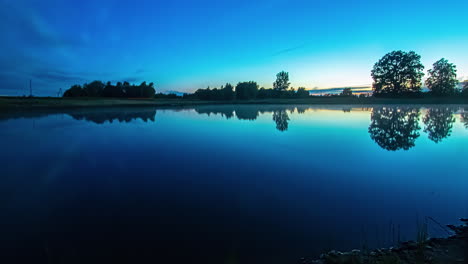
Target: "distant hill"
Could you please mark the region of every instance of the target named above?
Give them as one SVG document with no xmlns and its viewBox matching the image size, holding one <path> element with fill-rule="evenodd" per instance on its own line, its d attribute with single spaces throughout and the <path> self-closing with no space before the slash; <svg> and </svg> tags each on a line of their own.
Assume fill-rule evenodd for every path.
<svg viewBox="0 0 468 264">
<path fill-rule="evenodd" d="M 354 94 L 355 93 L 371 93 L 372 91 L 372 87 L 370 86 L 354 86 L 350 87 L 338 87 L 330 88 L 318 89 L 320 88 L 314 89 L 310 89 L 309 91 L 310 95 L 315 95 L 334 94 L 339 94 L 346 88 L 351 88 Z M 459 83 L 458 88 L 461 89 L 463 88 L 464 84 L 468 82 L 468 81 L 464 81 Z M 422 86 L 422 91 L 427 92 L 428 88 L 426 86 Z"/>
<path fill-rule="evenodd" d="M 172 90 L 168 90 L 166 91 L 161 92 L 164 94 L 174 94 L 178 96 L 182 96 L 186 93 Z"/>
<path fill-rule="evenodd" d="M 353 87 L 337 87 L 331 88 L 317 89 L 313 89 L 309 90 L 309 93 L 312 95 L 331 94 L 339 94 L 346 88 L 352 88 L 350 89 L 354 92 L 352 93 L 368 93 L 372 92 L 372 90 L 371 86 L 355 86 Z"/>
<path fill-rule="evenodd" d="M 468 81 L 463 81 L 465 82 L 460 82 L 459 84 L 459 88 L 462 89 L 464 87 L 465 83 L 468 83 Z"/>
</svg>

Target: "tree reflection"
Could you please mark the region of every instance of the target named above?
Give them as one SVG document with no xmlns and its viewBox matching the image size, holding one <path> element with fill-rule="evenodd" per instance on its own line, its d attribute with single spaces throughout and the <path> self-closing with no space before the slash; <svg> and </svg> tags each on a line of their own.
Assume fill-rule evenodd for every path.
<svg viewBox="0 0 468 264">
<path fill-rule="evenodd" d="M 273 120 L 274 120 L 276 124 L 276 128 L 280 131 L 286 131 L 288 128 L 288 122 L 290 119 L 286 111 L 287 110 L 277 110 L 279 111 L 274 111 L 273 116 Z"/>
<path fill-rule="evenodd" d="M 298 114 L 304 114 L 309 107 L 307 106 L 298 106 L 296 107 Z"/>
<path fill-rule="evenodd" d="M 155 122 L 156 109 L 146 109 L 144 110 L 132 110 L 100 111 L 94 111 L 74 112 L 66 113 L 77 120 L 84 120 L 92 122 L 98 124 L 104 124 L 107 120 L 110 124 L 114 121 L 129 123 L 134 120 L 140 119 L 146 123 L 147 121 Z"/>
<path fill-rule="evenodd" d="M 447 108 L 430 108 L 423 119 L 425 126 L 424 132 L 428 133 L 428 138 L 436 143 L 442 142 L 441 141 L 449 136 L 450 136 L 455 120 L 453 116 L 453 109 Z"/>
<path fill-rule="evenodd" d="M 256 120 L 259 115 L 259 111 L 257 108 L 249 106 L 245 107 L 236 107 L 235 109 L 235 113 L 238 119 L 241 120 L 252 120 L 250 121 Z"/>
<path fill-rule="evenodd" d="M 199 114 L 207 114 L 209 117 L 212 113 L 213 115 L 217 115 L 219 114 L 227 119 L 229 119 L 233 117 L 234 115 L 234 109 L 230 108 L 214 107 L 198 107 L 200 108 L 195 108 L 195 111 Z"/>
<path fill-rule="evenodd" d="M 371 123 L 368 130 L 372 139 L 382 148 L 391 151 L 402 150 L 408 150 L 415 146 L 415 141 L 420 135 L 418 131 L 420 130 L 419 121 L 419 110 L 412 108 L 380 107 L 382 108 L 373 108 L 371 115 Z"/>
<path fill-rule="evenodd" d="M 464 125 L 466 129 L 467 128 L 468 130 L 468 108 L 465 108 L 463 112 L 461 114 L 461 121 Z"/>
</svg>

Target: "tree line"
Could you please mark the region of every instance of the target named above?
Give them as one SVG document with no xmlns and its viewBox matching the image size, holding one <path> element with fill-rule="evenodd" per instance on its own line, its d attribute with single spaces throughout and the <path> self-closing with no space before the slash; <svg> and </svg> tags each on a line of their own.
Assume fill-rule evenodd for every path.
<svg viewBox="0 0 468 264">
<path fill-rule="evenodd" d="M 462 89 L 458 89 L 457 70 L 454 64 L 443 58 L 434 63 L 432 69 L 427 70 L 428 76 L 424 83 L 430 92 L 422 93 L 424 72 L 424 67 L 421 62 L 421 56 L 412 51 L 407 52 L 399 50 L 391 52 L 383 56 L 373 67 L 371 74 L 373 80 L 372 89 L 374 97 L 419 97 L 427 95 L 432 96 L 463 96 L 468 97 L 468 81 L 464 82 Z M 306 98 L 311 96 L 304 86 L 297 89 L 290 87 L 289 72 L 282 71 L 277 74 L 272 88 L 260 88 L 255 81 L 239 82 L 235 87 L 229 83 L 217 88 L 198 89 L 192 94 L 184 94 L 183 99 L 214 100 L 244 100 L 278 98 Z M 81 85 L 74 85 L 64 93 L 63 97 L 99 97 L 132 98 L 159 98 L 164 99 L 181 98 L 175 95 L 156 94 L 153 82 L 148 85 L 145 81 L 139 85 L 132 85 L 127 82 L 118 82 L 115 86 L 110 82 L 104 83 L 100 81 L 95 81 L 88 84 Z M 346 88 L 337 96 L 350 97 L 354 96 L 351 88 Z"/>
<path fill-rule="evenodd" d="M 371 72 L 373 80 L 373 95 L 379 97 L 413 97 L 422 95 L 422 79 L 425 75 L 423 71 L 424 67 L 421 62 L 421 56 L 417 54 L 413 51 L 407 52 L 399 50 L 391 52 L 382 57 L 374 66 Z M 428 77 L 425 82 L 425 84 L 429 90 L 428 94 L 434 96 L 455 96 L 460 95 L 468 97 L 468 81 L 465 81 L 463 88 L 461 90 L 457 88 L 459 82 L 457 79 L 457 70 L 455 65 L 442 58 L 433 64 L 433 68 L 428 70 Z"/>
<path fill-rule="evenodd" d="M 451 136 L 452 130 L 456 120 L 454 114 L 459 111 L 461 124 L 468 130 L 468 107 L 463 108 L 447 106 L 433 107 L 426 110 L 424 115 L 421 119 L 422 112 L 418 107 L 406 106 L 402 107 L 384 106 L 371 108 L 371 122 L 368 129 L 371 139 L 384 149 L 389 151 L 408 150 L 416 146 L 416 141 L 420 136 L 420 131 L 424 131 L 432 142 L 439 143 Z M 290 117 L 291 113 L 304 114 L 311 107 L 306 105 L 291 106 L 257 105 L 248 105 L 229 104 L 219 106 L 207 105 L 193 107 L 198 114 L 219 115 L 227 119 L 236 118 L 240 120 L 254 121 L 262 114 L 271 114 L 277 130 L 283 132 L 289 130 Z M 146 108 L 116 109 L 109 109 L 101 111 L 74 110 L 65 112 L 76 120 L 82 120 L 100 124 L 116 122 L 127 123 L 139 119 L 145 122 L 155 122 L 156 108 Z M 22 112 L 20 117 L 39 117 L 47 114 L 30 112 L 25 116 Z M 343 108 L 343 113 L 351 112 L 352 108 Z M 4 117 L 0 116 L 0 120 L 12 118 L 8 115 Z M 424 125 L 423 130 L 420 125 L 420 119 Z"/>
<path fill-rule="evenodd" d="M 74 85 L 69 89 L 64 92 L 63 97 L 99 97 L 122 98 L 155 98 L 155 89 L 153 83 L 149 83 L 143 82 L 139 85 L 130 84 L 129 82 L 118 82 L 114 86 L 110 81 L 105 84 L 101 81 L 92 81 L 94 82 L 84 84 L 83 86 L 79 85 Z"/>
<path fill-rule="evenodd" d="M 289 78 L 289 74 L 290 73 L 283 71 L 279 73 L 278 72 L 276 80 L 273 84 L 273 88 L 268 89 L 263 87 L 259 88 L 259 86 L 255 81 L 239 82 L 235 87 L 229 83 L 223 86 L 219 89 L 217 88 L 210 89 L 210 87 L 203 89 L 199 89 L 193 94 L 188 94 L 184 95 L 184 98 L 190 98 L 202 100 L 247 100 L 256 99 L 279 98 L 306 98 L 309 96 L 309 92 L 303 87 L 301 87 L 296 90 L 290 86 Z"/>
</svg>

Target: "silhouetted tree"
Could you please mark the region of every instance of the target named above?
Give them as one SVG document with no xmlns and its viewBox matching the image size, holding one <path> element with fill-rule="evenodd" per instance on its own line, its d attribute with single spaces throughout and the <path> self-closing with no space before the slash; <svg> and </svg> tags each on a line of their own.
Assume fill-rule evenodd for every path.
<svg viewBox="0 0 468 264">
<path fill-rule="evenodd" d="M 343 96 L 348 97 L 353 96 L 353 93 L 351 88 L 344 88 L 340 95 Z"/>
<path fill-rule="evenodd" d="M 131 98 L 129 97 L 133 97 L 133 89 L 131 87 L 130 83 L 126 81 L 124 81 L 122 85 L 122 88 L 124 92 L 125 96 L 126 97 Z"/>
<path fill-rule="evenodd" d="M 450 137 L 451 133 L 455 119 L 453 116 L 453 110 L 449 108 L 429 108 L 423 120 L 425 127 L 424 132 L 428 133 L 428 138 L 436 143 L 440 142 L 445 138 Z"/>
<path fill-rule="evenodd" d="M 432 94 L 440 96 L 452 95 L 455 94 L 458 81 L 456 78 L 456 72 L 457 72 L 455 64 L 450 63 L 445 59 L 443 58 L 433 64 L 433 68 L 428 70 L 429 77 L 426 81 L 426 86 L 428 87 Z"/>
<path fill-rule="evenodd" d="M 200 99 L 201 100 L 210 100 L 211 98 L 211 91 L 209 87 L 205 89 L 200 89 L 196 90 L 194 94 L 196 98 Z"/>
<path fill-rule="evenodd" d="M 127 82 L 122 83 L 118 82 L 115 86 L 110 82 L 104 83 L 100 81 L 94 81 L 88 84 L 84 84 L 83 89 L 80 85 L 75 85 L 65 92 L 63 96 L 66 97 L 78 97 L 82 96 L 93 97 L 110 97 L 119 98 L 123 97 L 130 98 L 154 98 L 155 94 L 154 83 L 147 84 L 146 82 L 141 83 L 139 86 L 131 85 Z"/>
<path fill-rule="evenodd" d="M 281 97 L 281 92 L 277 90 L 271 89 L 266 89 L 262 87 L 262 88 L 258 91 L 257 98 L 261 99 L 272 98 L 277 98 Z"/>
<path fill-rule="evenodd" d="M 155 94 L 154 83 L 146 84 L 146 82 L 144 82 L 139 85 L 140 95 L 137 97 L 148 98 L 154 98 Z"/>
<path fill-rule="evenodd" d="M 296 93 L 297 97 L 301 98 L 305 98 L 309 97 L 309 92 L 305 89 L 307 88 L 301 87 L 299 87 Z"/>
<path fill-rule="evenodd" d="M 273 84 L 273 89 L 283 92 L 288 90 L 290 84 L 289 81 L 289 73 L 284 71 L 280 71 L 276 76 L 276 80 Z"/>
<path fill-rule="evenodd" d="M 102 93 L 104 97 L 109 97 L 118 98 L 123 97 L 125 96 L 124 92 L 122 88 L 122 84 L 120 83 L 119 83 L 115 86 L 110 83 L 112 82 L 107 82 L 106 86 L 104 88 L 103 93 Z"/>
<path fill-rule="evenodd" d="M 462 93 L 462 95 L 468 97 L 468 81 L 467 79 L 464 83 Z"/>
<path fill-rule="evenodd" d="M 105 86 L 103 82 L 99 81 L 94 81 L 88 84 L 84 84 L 83 89 L 86 96 L 91 97 L 101 97 Z"/>
<path fill-rule="evenodd" d="M 242 100 L 255 99 L 257 95 L 258 91 L 258 86 L 256 82 L 251 81 L 249 82 L 241 82 L 237 84 L 236 89 L 236 98 Z"/>
<path fill-rule="evenodd" d="M 420 61 L 421 56 L 412 51 L 408 52 L 400 51 L 394 51 L 387 54 L 375 64 L 371 72 L 372 77 L 374 81 L 373 86 L 374 95 L 401 95 L 405 93 L 419 92 L 421 89 L 421 80 L 424 75 L 423 71 L 424 67 Z"/>
<path fill-rule="evenodd" d="M 73 85 L 73 86 L 64 92 L 63 97 L 81 97 L 86 96 L 85 92 L 84 91 L 80 85 Z"/>
<path fill-rule="evenodd" d="M 234 88 L 230 83 L 226 83 L 226 85 L 221 89 L 222 91 L 224 101 L 225 100 L 233 100 L 235 97 Z"/>
<path fill-rule="evenodd" d="M 408 108 L 384 107 L 380 107 L 372 109 L 371 119 L 371 123 L 368 130 L 372 139 L 382 148 L 390 151 L 394 151 L 402 149 L 407 150 L 415 146 L 416 139 L 420 136 L 418 131 L 420 130 L 419 121 L 419 110 Z"/>
<path fill-rule="evenodd" d="M 233 86 L 231 84 L 227 83 L 225 86 L 221 86 L 221 89 L 216 88 L 212 89 L 209 87 L 205 89 L 198 89 L 194 94 L 195 97 L 201 100 L 232 100 L 235 98 L 235 94 L 233 90 Z M 184 96 L 184 98 L 188 97 L 189 96 Z"/>
<path fill-rule="evenodd" d="M 289 82 L 289 73 L 283 71 L 276 74 L 276 80 L 273 84 L 273 89 L 280 91 L 287 91 L 289 87 L 290 83 Z"/>
<path fill-rule="evenodd" d="M 125 97 L 126 95 L 123 84 L 122 82 L 117 82 L 116 87 L 116 91 L 120 92 L 118 93 L 121 94 L 122 97 Z"/>
<path fill-rule="evenodd" d="M 278 110 L 273 112 L 273 120 L 274 120 L 276 124 L 276 128 L 280 131 L 286 131 L 288 128 L 288 122 L 290 119 L 286 111 L 287 110 Z"/>
</svg>

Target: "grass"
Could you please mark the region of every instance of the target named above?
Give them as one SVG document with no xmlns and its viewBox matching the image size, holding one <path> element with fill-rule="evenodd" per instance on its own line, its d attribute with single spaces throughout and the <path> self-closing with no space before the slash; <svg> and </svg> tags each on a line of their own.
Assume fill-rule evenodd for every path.
<svg viewBox="0 0 468 264">
<path fill-rule="evenodd" d="M 436 97 L 426 98 L 377 98 L 331 97 L 316 97 L 288 99 L 269 99 L 222 101 L 207 101 L 183 99 L 141 99 L 85 98 L 63 98 L 41 97 L 0 97 L 0 110 L 21 109 L 54 108 L 54 109 L 67 108 L 104 107 L 112 106 L 117 107 L 146 106 L 179 106 L 227 104 L 307 104 L 311 105 L 330 104 L 364 105 L 379 104 L 468 104 L 468 98 L 456 97 L 434 98 Z"/>
</svg>

